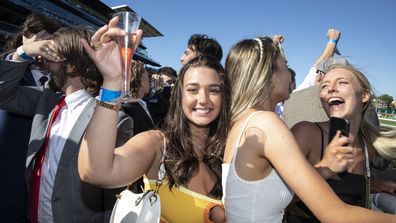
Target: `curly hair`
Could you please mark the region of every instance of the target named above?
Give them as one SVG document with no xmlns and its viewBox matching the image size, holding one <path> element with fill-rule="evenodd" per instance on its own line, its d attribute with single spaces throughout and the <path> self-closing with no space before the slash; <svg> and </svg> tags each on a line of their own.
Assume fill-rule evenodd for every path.
<svg viewBox="0 0 396 223">
<path fill-rule="evenodd" d="M 226 137 L 227 137 L 229 120 L 228 116 L 229 108 L 229 84 L 222 66 L 216 58 L 208 56 L 200 56 L 191 60 L 181 69 L 179 78 L 176 83 L 171 99 L 170 107 L 166 119 L 164 129 L 165 136 L 167 140 L 167 148 L 164 161 L 165 168 L 168 176 L 170 189 L 174 186 L 187 184 L 197 171 L 199 167 L 199 159 L 193 149 L 192 136 L 189 125 L 189 121 L 183 111 L 182 107 L 183 81 L 186 71 L 192 68 L 199 67 L 207 67 L 216 70 L 219 75 L 221 81 L 220 88 L 222 98 L 220 115 L 210 124 L 207 144 L 203 151 L 202 161 L 210 171 L 216 177 L 216 182 L 209 194 L 220 198 L 222 194 L 221 179 L 221 166 L 223 159 Z"/>
<path fill-rule="evenodd" d="M 135 97 L 138 95 L 138 91 L 141 85 L 142 76 L 145 71 L 144 63 L 140 61 L 134 60 L 132 60 L 131 65 L 131 74 L 133 78 L 131 81 L 131 87 L 130 87 L 132 95 Z"/>
<path fill-rule="evenodd" d="M 207 35 L 201 34 L 193 34 L 188 41 L 188 47 L 192 49 L 197 51 L 200 55 L 204 55 L 211 56 L 215 58 L 219 61 L 221 61 L 223 55 L 221 46 L 215 39 L 211 38 L 210 39 Z"/>
</svg>

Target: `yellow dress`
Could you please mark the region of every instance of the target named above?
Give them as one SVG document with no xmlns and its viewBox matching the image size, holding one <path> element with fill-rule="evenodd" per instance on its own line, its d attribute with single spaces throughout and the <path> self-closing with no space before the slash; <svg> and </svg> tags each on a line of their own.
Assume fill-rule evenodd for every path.
<svg viewBox="0 0 396 223">
<path fill-rule="evenodd" d="M 222 205 L 221 200 L 216 200 L 198 193 L 190 190 L 182 186 L 174 187 L 170 191 L 167 184 L 168 182 L 167 180 L 163 180 L 162 185 L 159 190 L 159 192 L 161 203 L 161 222 L 166 223 L 199 223 L 212 222 L 208 219 L 210 209 L 215 206 Z M 155 190 L 156 187 L 155 180 L 149 180 L 144 177 L 145 188 L 146 190 L 151 189 Z"/>
</svg>

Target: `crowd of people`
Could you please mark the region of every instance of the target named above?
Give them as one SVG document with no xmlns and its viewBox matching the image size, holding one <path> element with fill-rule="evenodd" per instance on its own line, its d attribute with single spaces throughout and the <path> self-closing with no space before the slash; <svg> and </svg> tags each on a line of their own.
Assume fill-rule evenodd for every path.
<svg viewBox="0 0 396 223">
<path fill-rule="evenodd" d="M 161 201 L 161 221 L 166 222 L 360 222 L 396 222 L 396 182 L 372 176 L 372 168 L 387 169 L 391 160 L 396 159 L 396 130 L 381 131 L 376 114 L 371 105 L 372 89 L 365 75 L 341 56 L 336 46 L 342 33 L 335 29 L 328 29 L 326 45 L 301 84 L 296 87 L 296 73 L 288 66 L 282 36 L 260 36 L 239 41 L 229 50 L 224 66 L 221 62 L 223 51 L 218 41 L 204 34 L 191 35 L 181 59 L 183 66 L 179 72 L 170 67 L 162 67 L 157 70 L 148 69 L 142 61 L 132 61 L 131 72 L 135 78 L 131 81 L 131 91 L 139 100 L 128 103 L 118 103 L 122 80 L 119 50 L 116 41 L 118 35 L 126 35 L 117 27 L 118 17 L 111 19 L 108 24 L 96 30 L 86 26 L 66 27 L 37 14 L 32 14 L 21 27 L 17 36 L 4 48 L 0 61 L 0 145 L 6 155 L 1 158 L 2 169 L 15 169 L 0 188 L 0 219 L 5 222 L 108 222 L 118 193 L 127 187 L 135 192 L 155 188 L 160 171 L 166 175 L 159 190 Z M 349 135 L 342 135 L 339 130 L 333 139 L 329 137 L 330 117 L 346 118 L 349 123 Z M 143 33 L 139 29 L 134 46 L 138 46 Z M 377 203 L 375 211 L 369 209 Z"/>
</svg>

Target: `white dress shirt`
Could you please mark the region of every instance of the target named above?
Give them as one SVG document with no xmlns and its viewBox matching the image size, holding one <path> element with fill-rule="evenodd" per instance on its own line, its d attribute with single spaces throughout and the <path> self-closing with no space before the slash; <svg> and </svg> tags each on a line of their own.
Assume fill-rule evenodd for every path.
<svg viewBox="0 0 396 223">
<path fill-rule="evenodd" d="M 58 166 L 66 141 L 75 123 L 90 100 L 94 100 L 92 96 L 84 90 L 80 90 L 68 95 L 65 99 L 66 105 L 60 110 L 59 114 L 53 124 L 51 129 L 50 136 L 42 168 L 40 182 L 40 186 L 38 210 L 38 222 L 53 222 L 51 200 L 55 178 Z"/>
<path fill-rule="evenodd" d="M 293 92 L 294 92 L 305 89 L 306 88 L 313 86 L 316 84 L 317 70 L 315 67 L 311 67 L 307 75 L 303 81 Z"/>
<path fill-rule="evenodd" d="M 30 70 L 35 81 L 36 85 L 37 86 L 41 86 L 41 84 L 39 80 L 42 76 L 46 76 L 49 80 L 50 78 L 50 74 L 48 73 L 47 75 L 43 75 L 40 71 L 33 66 L 32 65 Z"/>
</svg>

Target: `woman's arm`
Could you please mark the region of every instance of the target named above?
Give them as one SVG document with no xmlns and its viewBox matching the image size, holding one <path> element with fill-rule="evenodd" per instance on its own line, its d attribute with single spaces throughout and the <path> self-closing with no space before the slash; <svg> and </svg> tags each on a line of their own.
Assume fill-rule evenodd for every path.
<svg viewBox="0 0 396 223">
<path fill-rule="evenodd" d="M 104 187 L 117 187 L 129 184 L 135 181 L 147 173 L 152 172 L 152 167 L 158 171 L 158 165 L 154 165 L 156 160 L 158 160 L 161 154 L 162 140 L 162 135 L 156 131 L 152 131 L 144 132 L 135 136 L 122 146 L 114 150 L 115 146 L 116 138 L 118 114 L 114 111 L 103 107 L 97 106 L 93 116 L 87 129 L 80 148 L 78 163 L 79 173 L 82 180 L 90 183 Z"/>
<path fill-rule="evenodd" d="M 161 150 L 162 138 L 161 134 L 157 132 L 145 132 L 134 137 L 118 149 L 114 150 L 116 139 L 118 116 L 118 111 L 97 105 L 81 145 L 78 162 L 79 172 L 80 176 L 84 181 L 105 187 L 115 187 L 128 184 L 136 180 L 146 173 L 150 172 L 153 162 L 157 157 Z M 118 47 L 115 41 L 116 35 L 125 35 L 125 33 L 116 26 L 118 19 L 117 17 L 110 20 L 109 24 L 101 28 L 92 36 L 91 45 L 95 46 L 96 50 L 92 49 L 90 45 L 84 40 L 80 40 L 84 48 L 103 76 L 103 87 L 110 90 L 120 91 L 122 81 L 120 57 Z M 137 47 L 143 32 L 138 31 L 136 42 L 134 45 Z"/>
<path fill-rule="evenodd" d="M 262 149 L 266 158 L 270 161 L 281 176 L 292 189 L 299 197 L 322 222 L 396 222 L 396 216 L 373 212 L 366 209 L 345 204 L 339 199 L 329 186 L 312 167 L 302 154 L 292 134 L 282 120 L 274 114 L 261 113 L 256 119 L 257 127 L 261 129 L 266 139 Z"/>
</svg>

